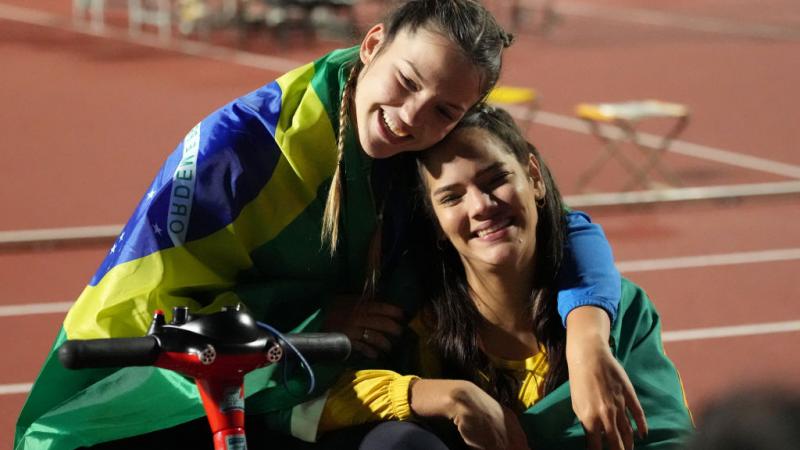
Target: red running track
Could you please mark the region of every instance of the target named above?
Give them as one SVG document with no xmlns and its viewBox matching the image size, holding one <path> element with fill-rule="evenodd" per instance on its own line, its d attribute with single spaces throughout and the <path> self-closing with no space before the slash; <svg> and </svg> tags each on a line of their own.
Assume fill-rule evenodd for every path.
<svg viewBox="0 0 800 450">
<path fill-rule="evenodd" d="M 0 231 L 119 224 L 125 221 L 165 156 L 198 119 L 222 104 L 275 78 L 286 64 L 300 64 L 343 43 L 318 41 L 312 46 L 299 43 L 279 53 L 279 61 L 215 50 L 202 45 L 198 55 L 127 40 L 120 15 L 111 11 L 111 25 L 101 37 L 71 29 L 68 5 L 52 0 L 0 2 L 0 59 L 6 62 L 0 76 L 1 191 Z M 574 104 L 585 101 L 610 101 L 655 97 L 690 105 L 693 119 L 682 140 L 727 152 L 729 163 L 671 153 L 664 160 L 691 186 L 760 183 L 800 179 L 799 129 L 794 108 L 800 98 L 795 75 L 800 72 L 800 10 L 790 0 L 727 3 L 721 0 L 679 1 L 649 9 L 634 1 L 559 2 L 563 21 L 547 39 L 524 32 L 507 54 L 503 83 L 537 88 L 542 93 L 544 114 L 529 134 L 548 159 L 566 195 L 599 147 L 589 135 L 568 130 Z M 716 395 L 744 384 L 779 382 L 800 388 L 800 343 L 800 290 L 795 274 L 800 273 L 800 204 L 796 195 L 734 201 L 588 210 L 596 221 L 604 225 L 623 273 L 644 287 L 659 307 L 668 340 L 681 337 L 675 331 L 700 329 L 698 336 L 666 342 L 666 349 L 682 373 L 690 404 L 696 411 Z M 73 301 L 106 253 L 108 242 L 62 247 L 0 249 L 0 307 Z M 9 444 L 24 397 L 24 384 L 33 382 L 65 313 L 33 314 L 0 309 L 0 337 L 7 347 L 0 371 L 0 434 Z M 604 191 L 619 186 L 620 171 L 611 165 L 593 188 Z M 722 329 L 742 336 L 708 337 L 720 327 L 771 323 L 757 330 Z M 252 52 L 276 54 L 275 45 L 263 39 L 246 44 Z M 775 164 L 751 166 L 747 156 Z M 233 42 L 230 36 L 220 36 L 217 43 Z M 649 264 L 663 267 L 646 271 Z"/>
</svg>

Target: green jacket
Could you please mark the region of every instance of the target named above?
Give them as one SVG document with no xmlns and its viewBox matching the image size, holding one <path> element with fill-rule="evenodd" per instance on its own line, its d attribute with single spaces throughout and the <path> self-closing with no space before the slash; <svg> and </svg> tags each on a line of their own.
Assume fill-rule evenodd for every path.
<svg viewBox="0 0 800 450">
<path fill-rule="evenodd" d="M 631 380 L 646 416 L 649 429 L 648 436 L 643 441 L 635 440 L 635 449 L 679 449 L 693 430 L 693 424 L 678 371 L 664 352 L 661 336 L 661 321 L 655 308 L 643 289 L 626 279 L 622 280 L 622 295 L 618 318 L 611 331 L 612 351 L 623 366 Z M 586 450 L 585 433 L 572 408 L 568 382 L 543 398 L 521 416 L 520 420 L 529 437 L 531 449 Z"/>
</svg>

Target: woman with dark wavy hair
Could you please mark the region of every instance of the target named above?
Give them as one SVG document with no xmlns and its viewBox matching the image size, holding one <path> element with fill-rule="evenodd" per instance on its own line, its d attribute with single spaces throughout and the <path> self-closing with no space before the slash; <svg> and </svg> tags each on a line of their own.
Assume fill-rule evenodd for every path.
<svg viewBox="0 0 800 450">
<path fill-rule="evenodd" d="M 557 310 L 558 276 L 563 261 L 567 214 L 554 180 L 536 149 L 524 139 L 506 111 L 484 106 L 466 116 L 446 139 L 420 157 L 418 166 L 424 197 L 438 238 L 429 281 L 433 299 L 411 325 L 419 337 L 417 374 L 404 376 L 390 371 L 362 370 L 341 381 L 329 397 L 322 418 L 322 430 L 345 419 L 354 422 L 383 419 L 406 420 L 430 427 L 449 448 L 549 448 L 566 449 L 601 448 L 601 439 L 588 433 L 572 411 L 568 382 L 572 369 L 566 361 L 567 339 Z M 626 410 L 613 411 L 614 423 L 600 423 L 607 445 L 643 448 L 672 448 L 680 445 L 693 427 L 677 371 L 662 349 L 658 314 L 644 292 L 630 281 L 623 279 L 619 315 L 610 332 L 611 341 L 606 350 L 616 365 L 627 373 L 646 415 L 646 422 L 637 419 L 636 434 Z M 378 425 L 366 439 L 367 443 L 400 434 L 397 422 Z M 455 440 L 447 438 L 447 429 L 437 419 L 448 419 L 458 432 Z"/>
</svg>

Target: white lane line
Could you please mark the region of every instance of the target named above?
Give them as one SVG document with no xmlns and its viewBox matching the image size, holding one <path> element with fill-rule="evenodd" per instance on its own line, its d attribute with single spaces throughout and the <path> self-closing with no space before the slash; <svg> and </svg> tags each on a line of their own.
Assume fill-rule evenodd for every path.
<svg viewBox="0 0 800 450">
<path fill-rule="evenodd" d="M 696 200 L 707 200 L 784 195 L 800 193 L 800 180 L 776 182 L 747 184 L 673 188 L 661 188 L 638 191 L 612 192 L 570 195 L 563 198 L 564 202 L 572 208 L 582 208 L 608 206 L 635 205 L 658 203 L 678 202 Z"/>
<path fill-rule="evenodd" d="M 627 273 L 689 268 L 719 266 L 794 260 L 800 259 L 800 248 L 791 248 L 789 249 L 781 249 L 760 251 L 702 255 L 682 257 L 640 260 L 622 261 L 617 263 L 617 267 L 621 273 Z"/>
<path fill-rule="evenodd" d="M 0 4 L 0 18 L 25 23 L 43 26 L 54 27 L 58 28 L 63 19 L 56 15 L 37 10 L 8 5 L 4 4 Z"/>
<path fill-rule="evenodd" d="M 47 303 L 24 304 L 0 306 L 0 317 L 28 316 L 29 315 L 62 313 L 67 312 L 74 302 L 51 302 Z"/>
<path fill-rule="evenodd" d="M 181 38 L 165 41 L 153 34 L 143 33 L 131 35 L 127 28 L 115 27 L 107 24 L 101 29 L 73 24 L 69 18 L 26 8 L 0 4 L 0 19 L 48 27 L 93 36 L 128 42 L 138 45 L 172 51 L 188 55 L 202 57 L 275 72 L 280 74 L 290 71 L 304 63 L 290 59 L 237 50 L 226 47 L 214 45 L 208 43 Z"/>
<path fill-rule="evenodd" d="M 78 227 L 72 227 L 45 229 L 13 230 L 5 231 L 0 231 L 0 245 L 29 244 L 68 240 L 114 238 L 119 234 L 124 225 L 119 225 L 109 225 Z"/>
<path fill-rule="evenodd" d="M 800 30 L 786 26 L 764 24 L 745 22 L 706 16 L 694 16 L 650 9 L 600 6 L 586 3 L 566 2 L 561 1 L 556 8 L 558 13 L 569 15 L 603 19 L 620 22 L 676 28 L 732 36 L 771 39 L 784 39 L 791 40 L 800 39 Z"/>
<path fill-rule="evenodd" d="M 746 154 L 719 149 L 712 147 L 680 140 L 675 140 L 669 148 L 669 152 L 676 153 L 717 162 L 747 169 L 756 170 L 797 179 L 800 179 L 800 167 L 794 165 L 762 158 Z M 642 144 L 651 148 L 657 148 L 662 137 L 648 133 L 638 133 Z"/>
<path fill-rule="evenodd" d="M 757 157 L 746 154 L 716 148 L 675 139 L 667 151 L 721 163 L 752 170 L 756 170 L 776 175 L 800 179 L 800 166 Z M 591 134 L 590 129 L 582 119 L 544 111 L 538 111 L 533 122 L 552 127 L 584 134 Z M 644 147 L 657 148 L 663 137 L 649 133 L 639 133 L 640 142 Z M 600 131 L 603 135 L 614 138 L 618 137 L 620 130 L 603 124 Z M 520 119 L 524 118 L 521 108 L 507 107 L 514 117 Z"/>
<path fill-rule="evenodd" d="M 702 328 L 671 331 L 666 331 L 662 333 L 662 338 L 664 342 L 690 341 L 706 339 L 747 336 L 769 334 L 792 332 L 800 331 L 800 321 L 787 321 L 783 322 L 778 322 L 719 327 Z"/>
<path fill-rule="evenodd" d="M 0 385 L 0 395 L 25 394 L 31 390 L 33 383 L 19 383 L 17 384 L 6 384 Z"/>
</svg>

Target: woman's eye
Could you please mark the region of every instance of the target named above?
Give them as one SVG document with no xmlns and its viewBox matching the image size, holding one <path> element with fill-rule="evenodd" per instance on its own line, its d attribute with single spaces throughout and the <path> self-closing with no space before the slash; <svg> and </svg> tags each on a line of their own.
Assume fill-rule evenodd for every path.
<svg viewBox="0 0 800 450">
<path fill-rule="evenodd" d="M 450 121 L 454 120 L 455 118 L 454 114 L 453 114 L 446 108 L 439 107 L 439 111 L 440 115 L 447 120 Z"/>
<path fill-rule="evenodd" d="M 510 172 L 501 172 L 490 179 L 489 184 L 488 182 L 488 187 L 493 189 L 502 185 L 506 183 L 509 178 L 511 174 Z"/>
<path fill-rule="evenodd" d="M 401 83 L 405 88 L 413 92 L 415 92 L 418 90 L 418 86 L 410 79 L 405 76 L 401 73 L 400 75 Z"/>
<path fill-rule="evenodd" d="M 441 197 L 440 196 L 439 201 L 438 201 L 440 205 L 447 206 L 455 204 L 458 200 L 460 198 L 456 195 L 446 195 Z"/>
</svg>

